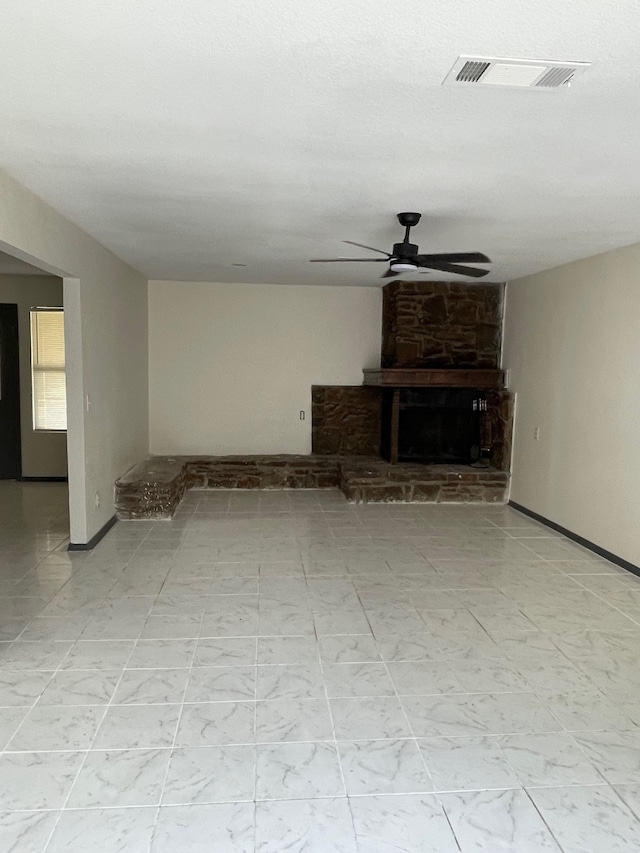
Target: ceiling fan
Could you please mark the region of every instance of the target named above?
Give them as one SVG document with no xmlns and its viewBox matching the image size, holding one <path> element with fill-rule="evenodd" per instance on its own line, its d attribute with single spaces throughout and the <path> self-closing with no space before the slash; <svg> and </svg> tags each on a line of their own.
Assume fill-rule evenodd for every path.
<svg viewBox="0 0 640 853">
<path fill-rule="evenodd" d="M 345 257 L 329 259 L 311 259 L 315 263 L 344 262 L 389 262 L 389 269 L 380 277 L 385 278 L 397 276 L 403 273 L 415 272 L 421 268 L 479 278 L 488 274 L 489 270 L 459 265 L 470 263 L 491 263 L 490 258 L 479 252 L 431 254 L 418 254 L 419 246 L 410 242 L 410 229 L 420 221 L 421 213 L 405 212 L 397 215 L 399 222 L 405 229 L 404 241 L 394 244 L 392 253 L 387 252 L 352 241 L 346 240 L 342 242 L 382 254 L 385 258 L 355 258 Z"/>
</svg>

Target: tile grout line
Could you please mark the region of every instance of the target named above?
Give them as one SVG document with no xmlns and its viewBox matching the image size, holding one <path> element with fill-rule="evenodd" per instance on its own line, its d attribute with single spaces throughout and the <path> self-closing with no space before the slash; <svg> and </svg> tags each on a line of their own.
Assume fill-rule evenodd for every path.
<svg viewBox="0 0 640 853">
<path fill-rule="evenodd" d="M 546 820 L 533 799 L 526 788 L 523 787 L 524 793 L 528 800 L 531 804 L 540 818 L 543 824 L 546 828 L 553 840 L 557 843 L 559 850 L 563 853 L 564 849 L 560 843 L 559 839 L 556 836 L 551 827 Z"/>
<path fill-rule="evenodd" d="M 84 757 L 80 763 L 78 770 L 70 787 L 67 795 L 61 808 L 43 849 L 45 853 L 51 842 L 52 838 L 65 810 L 74 788 L 83 769 L 88 759 L 89 754 L 96 739 L 99 730 L 107 715 L 109 709 L 113 704 L 113 700 L 126 669 L 126 665 L 130 659 L 136 646 L 137 640 L 134 639 L 131 650 L 123 666 L 119 677 L 109 701 L 105 704 L 103 713 L 97 725 L 89 746 L 84 752 Z M 63 661 L 67 658 L 72 648 L 80 641 L 79 637 L 71 646 L 60 665 L 58 670 L 59 672 Z M 120 573 L 123 575 L 132 558 L 132 556 Z M 110 589 L 119 581 L 116 580 Z M 103 602 L 107 597 L 106 595 L 102 599 Z"/>
<path fill-rule="evenodd" d="M 60 810 L 44 848 L 42 853 L 45 853 L 50 844 L 56 829 L 61 820 L 74 788 L 87 761 L 93 745 L 97 737 L 98 732 L 108 712 L 109 707 L 111 707 L 119 685 L 126 670 L 126 664 L 133 653 L 136 641 L 134 641 L 132 648 L 123 667 L 110 699 L 104 706 L 104 711 L 97 725 L 93 736 L 88 747 L 84 752 L 84 756 L 79 766 L 76 774 Z"/>
<path fill-rule="evenodd" d="M 340 776 L 344 797 L 338 797 L 334 799 L 344 799 L 349 813 L 353 835 L 357 849 L 360 850 L 360 845 L 356 829 L 355 820 L 350 804 L 348 788 L 347 787 L 342 758 L 338 745 L 338 741 L 335 726 L 335 720 L 328 692 L 324 669 L 324 662 L 321 650 L 320 640 L 314 620 L 314 635 L 316 644 L 317 656 L 323 682 L 323 690 L 332 730 L 333 738 L 333 743 L 338 767 L 340 772 Z M 308 584 L 309 579 L 305 572 L 305 581 L 311 597 L 311 591 Z"/>
<path fill-rule="evenodd" d="M 422 763 L 432 784 L 434 793 L 436 789 L 435 781 L 421 749 L 419 745 L 417 736 L 411 723 L 407 712 L 389 668 L 389 661 L 383 659 L 383 664 L 390 682 L 393 688 L 395 697 L 402 711 L 403 716 L 406 722 L 408 730 L 411 733 L 414 745 L 418 752 Z M 378 647 L 378 641 L 372 627 L 372 633 Z"/>
<path fill-rule="evenodd" d="M 258 812 L 257 793 L 258 753 L 258 739 L 257 718 L 258 696 L 258 663 L 260 638 L 259 633 L 255 639 L 255 655 L 254 659 L 255 673 L 254 693 L 255 699 L 253 707 L 253 711 L 254 757 L 253 802 L 253 846 L 255 852 L 257 841 L 257 816 Z M 261 565 L 259 561 L 258 566 L 257 588 L 258 618 L 257 632 L 260 630 L 260 600 L 262 585 L 262 578 Z"/>
<path fill-rule="evenodd" d="M 202 622 L 204 618 L 204 611 L 201 616 L 198 636 L 191 660 L 182 694 L 182 700 L 179 704 L 179 710 L 171 746 L 167 748 L 168 750 L 168 758 L 167 765 L 159 792 L 159 800 L 149 842 L 150 848 L 153 843 L 156 833 L 158 823 L 163 805 L 164 796 L 174 751 L 176 748 L 176 744 L 184 710 L 186 695 L 188 689 L 192 671 L 199 644 Z"/>
</svg>

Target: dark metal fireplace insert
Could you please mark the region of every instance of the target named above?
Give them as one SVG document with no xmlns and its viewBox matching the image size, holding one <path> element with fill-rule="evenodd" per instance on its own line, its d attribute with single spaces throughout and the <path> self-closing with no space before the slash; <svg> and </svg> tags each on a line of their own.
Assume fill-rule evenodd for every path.
<svg viewBox="0 0 640 853">
<path fill-rule="evenodd" d="M 396 404 L 399 408 L 397 420 L 397 461 L 430 464 L 472 464 L 477 462 L 482 455 L 484 414 L 486 410 L 486 398 L 481 390 L 465 388 L 401 388 Z M 382 441 L 383 455 L 390 460 L 391 454 L 394 397 L 392 393 L 386 392 L 384 396 Z"/>
</svg>

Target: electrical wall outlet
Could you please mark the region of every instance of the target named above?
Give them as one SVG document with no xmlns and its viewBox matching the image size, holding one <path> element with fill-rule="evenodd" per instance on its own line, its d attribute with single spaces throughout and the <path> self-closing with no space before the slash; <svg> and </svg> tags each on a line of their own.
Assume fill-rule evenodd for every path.
<svg viewBox="0 0 640 853">
<path fill-rule="evenodd" d="M 96 510 L 97 509 L 99 509 L 101 501 L 99 492 L 97 491 L 96 490 L 94 501 Z"/>
<path fill-rule="evenodd" d="M 540 439 L 540 426 L 535 426 L 533 432 L 533 437 L 536 442 Z"/>
<path fill-rule="evenodd" d="M 300 410 L 299 413 L 299 418 L 302 422 L 303 421 L 306 419 L 306 413 L 304 410 Z"/>
</svg>

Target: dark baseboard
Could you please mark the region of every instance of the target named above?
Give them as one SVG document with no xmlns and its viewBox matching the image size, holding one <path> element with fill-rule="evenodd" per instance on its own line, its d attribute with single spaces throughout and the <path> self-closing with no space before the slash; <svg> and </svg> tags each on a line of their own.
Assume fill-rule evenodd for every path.
<svg viewBox="0 0 640 853">
<path fill-rule="evenodd" d="M 85 544 L 75 543 L 71 543 L 67 546 L 69 551 L 89 551 L 93 549 L 117 522 L 117 517 L 115 515 L 110 518 L 96 534 L 91 538 L 89 542 Z"/>
<path fill-rule="evenodd" d="M 68 482 L 68 477 L 64 476 L 37 477 L 26 476 L 22 476 L 16 479 L 20 482 Z"/>
<path fill-rule="evenodd" d="M 515 502 L 510 500 L 509 505 L 525 515 L 535 520 L 556 531 L 594 553 L 636 575 L 640 577 L 640 567 L 599 546 L 579 535 L 525 507 Z"/>
</svg>

